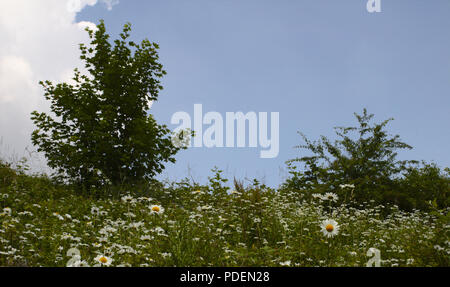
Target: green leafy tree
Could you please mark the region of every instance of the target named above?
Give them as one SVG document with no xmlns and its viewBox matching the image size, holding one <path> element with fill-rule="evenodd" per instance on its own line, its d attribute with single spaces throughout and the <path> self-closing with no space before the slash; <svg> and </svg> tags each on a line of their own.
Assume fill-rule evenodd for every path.
<svg viewBox="0 0 450 287">
<path fill-rule="evenodd" d="M 175 162 L 174 156 L 180 148 L 173 145 L 170 136 L 170 131 L 165 125 L 158 125 L 153 116 L 148 113 L 150 101 L 156 101 L 162 88 L 160 80 L 165 74 L 157 52 L 159 46 L 146 39 L 139 44 L 129 40 L 131 28 L 130 24 L 125 25 L 119 39 L 110 43 L 109 36 L 106 32 L 104 22 L 101 20 L 96 30 L 86 29 L 91 40 L 90 45 L 80 44 L 81 55 L 80 59 L 84 62 L 87 73 L 83 74 L 78 69 L 74 70 L 73 84 L 61 83 L 54 85 L 50 81 L 40 82 L 45 90 L 45 98 L 51 102 L 51 110 L 56 117 L 34 111 L 31 118 L 37 128 L 32 134 L 32 143 L 38 147 L 38 151 L 43 152 L 48 160 L 48 165 L 53 168 L 60 174 L 89 189 L 92 185 L 132 183 L 154 176 L 162 171 L 166 162 Z"/>
<path fill-rule="evenodd" d="M 322 135 L 319 141 L 311 141 L 304 134 L 300 133 L 305 143 L 296 148 L 309 150 L 311 154 L 288 161 L 291 176 L 283 186 L 293 189 L 320 192 L 332 191 L 340 195 L 341 200 L 356 202 L 374 200 L 379 203 L 385 198 L 386 194 L 396 192 L 397 187 L 396 178 L 400 176 L 402 171 L 406 170 L 406 166 L 415 162 L 397 160 L 398 150 L 413 148 L 401 141 L 398 135 L 390 136 L 384 127 L 393 119 L 386 120 L 378 124 L 371 124 L 374 114 L 368 114 L 365 108 L 362 115 L 354 113 L 360 126 L 354 127 L 335 127 L 337 139 L 332 141 Z M 297 163 L 303 163 L 303 170 L 299 170 Z M 341 188 L 345 184 L 354 186 L 354 188 Z M 356 138 L 352 138 L 352 134 L 356 134 Z"/>
</svg>

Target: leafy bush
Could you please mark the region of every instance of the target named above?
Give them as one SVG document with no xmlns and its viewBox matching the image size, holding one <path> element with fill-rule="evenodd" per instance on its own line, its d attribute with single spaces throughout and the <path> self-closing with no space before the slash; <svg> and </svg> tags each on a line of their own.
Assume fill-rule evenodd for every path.
<svg viewBox="0 0 450 287">
<path fill-rule="evenodd" d="M 443 209 L 450 206 L 450 169 L 446 168 L 443 172 L 437 165 L 433 164 L 422 163 L 422 165 L 408 167 L 406 171 L 403 172 L 403 177 L 398 180 L 399 191 L 398 193 L 405 195 L 406 199 L 409 203 L 411 208 L 415 208 L 424 210 Z M 402 202 L 398 201 L 396 202 L 399 204 Z"/>
<path fill-rule="evenodd" d="M 308 193 L 318 193 L 333 192 L 339 195 L 340 199 L 344 202 L 358 204 L 364 202 L 372 202 L 376 204 L 394 203 L 405 209 L 421 208 L 426 210 L 427 202 L 435 200 L 441 208 L 448 206 L 448 176 L 444 177 L 437 166 L 426 165 L 422 168 L 416 166 L 416 161 L 402 161 L 397 159 L 398 150 L 405 149 L 411 149 L 412 147 L 401 141 L 399 135 L 390 136 L 384 127 L 393 119 L 389 119 L 377 124 L 371 124 L 374 114 L 368 114 L 365 108 L 362 115 L 354 113 L 360 126 L 354 127 L 335 127 L 337 138 L 334 142 L 323 136 L 317 141 L 311 141 L 304 134 L 300 133 L 306 144 L 296 147 L 308 150 L 313 154 L 288 161 L 290 176 L 282 187 L 289 190 L 297 190 Z M 298 169 L 297 163 L 303 163 L 303 170 Z M 352 139 L 352 133 L 356 133 L 357 137 Z"/>
<path fill-rule="evenodd" d="M 12 169 L 10 164 L 6 163 L 1 160 L 0 161 L 0 185 L 7 186 L 9 186 L 17 177 L 17 172 Z"/>
</svg>

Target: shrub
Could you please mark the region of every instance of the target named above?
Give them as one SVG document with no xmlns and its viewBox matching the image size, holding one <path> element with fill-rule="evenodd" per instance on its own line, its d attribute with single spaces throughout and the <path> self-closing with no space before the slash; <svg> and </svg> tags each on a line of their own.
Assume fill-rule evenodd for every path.
<svg viewBox="0 0 450 287">
<path fill-rule="evenodd" d="M 390 136 L 385 128 L 392 118 L 376 124 L 370 123 L 374 115 L 368 114 L 365 108 L 362 115 L 354 113 L 360 126 L 354 127 L 335 127 L 337 138 L 334 142 L 323 136 L 317 141 L 311 141 L 304 134 L 300 133 L 306 144 L 296 147 L 308 150 L 313 154 L 288 161 L 290 176 L 283 185 L 283 189 L 297 190 L 307 194 L 333 192 L 339 195 L 340 200 L 354 204 L 360 204 L 364 202 L 372 202 L 376 204 L 394 203 L 405 209 L 419 208 L 424 209 L 430 205 L 426 202 L 435 200 L 440 207 L 448 206 L 448 176 L 444 177 L 437 166 L 427 165 L 418 169 L 416 161 L 398 160 L 397 156 L 398 150 L 413 148 L 401 141 L 399 135 Z M 303 170 L 299 169 L 297 163 L 303 163 Z M 352 138 L 352 133 L 356 133 L 356 138 Z"/>
<path fill-rule="evenodd" d="M 414 166 L 409 167 L 404 173 L 402 178 L 399 181 L 399 188 L 401 193 L 405 195 L 410 202 L 413 208 L 425 210 L 429 210 L 434 208 L 443 209 L 450 206 L 450 169 L 446 168 L 443 172 L 437 165 L 433 164 L 422 163 L 422 165 Z"/>
</svg>

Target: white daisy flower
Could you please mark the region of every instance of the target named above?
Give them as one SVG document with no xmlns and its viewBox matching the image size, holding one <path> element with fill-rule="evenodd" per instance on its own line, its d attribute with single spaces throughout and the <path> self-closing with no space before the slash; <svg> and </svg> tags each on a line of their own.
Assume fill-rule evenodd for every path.
<svg viewBox="0 0 450 287">
<path fill-rule="evenodd" d="M 85 261 L 80 259 L 82 258 L 78 255 L 75 255 L 72 259 L 72 260 L 68 262 L 66 266 L 69 267 L 90 267 L 88 263 Z"/>
<path fill-rule="evenodd" d="M 127 196 L 124 196 L 121 198 L 122 202 L 127 203 L 133 204 L 133 206 L 136 202 L 136 198 L 135 200 L 132 196 L 129 195 L 125 195 Z"/>
<path fill-rule="evenodd" d="M 150 206 L 151 214 L 162 214 L 164 212 L 164 208 L 162 206 L 158 205 L 152 205 Z"/>
<path fill-rule="evenodd" d="M 339 228 L 340 228 L 337 222 L 334 220 L 326 219 L 328 220 L 324 220 L 321 225 L 321 230 L 325 237 L 333 237 L 339 233 Z"/>
<path fill-rule="evenodd" d="M 150 241 L 154 238 L 152 236 L 148 235 L 142 235 L 140 238 L 141 241 Z"/>
<path fill-rule="evenodd" d="M 291 265 L 291 261 L 289 260 L 287 261 L 278 263 L 282 266 L 290 266 Z"/>
<path fill-rule="evenodd" d="M 103 266 L 110 266 L 113 260 L 113 259 L 103 255 L 98 255 L 94 260 L 98 262 Z"/>
<path fill-rule="evenodd" d="M 328 192 L 324 194 L 322 198 L 325 200 L 328 200 L 333 202 L 337 202 L 338 198 L 338 196 L 334 193 Z"/>
<path fill-rule="evenodd" d="M 100 211 L 98 207 L 93 206 L 92 208 L 91 206 L 91 214 L 96 215 L 98 215 Z"/>
<path fill-rule="evenodd" d="M 3 211 L 2 215 L 4 215 L 11 216 L 12 212 L 11 208 L 7 207 L 3 209 Z"/>
<path fill-rule="evenodd" d="M 318 193 L 316 193 L 312 194 L 313 199 L 314 198 L 318 198 L 321 199 L 322 197 L 322 195 Z"/>
</svg>

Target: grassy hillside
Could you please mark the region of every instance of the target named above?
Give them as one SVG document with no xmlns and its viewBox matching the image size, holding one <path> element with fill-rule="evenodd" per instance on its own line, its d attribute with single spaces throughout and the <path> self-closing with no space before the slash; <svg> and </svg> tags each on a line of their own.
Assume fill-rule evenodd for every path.
<svg viewBox="0 0 450 287">
<path fill-rule="evenodd" d="M 357 208 L 334 204 L 335 195 L 319 196 L 306 200 L 296 191 L 277 192 L 256 182 L 251 186 L 244 188 L 239 184 L 235 184 L 235 190 L 228 190 L 220 173 L 216 173 L 207 186 L 194 186 L 187 181 L 165 185 L 158 183 L 150 184 L 106 196 L 100 194 L 89 196 L 76 194 L 69 186 L 58 185 L 45 178 L 27 176 L 1 163 L 0 173 L 0 266 L 64 266 L 68 264 L 76 266 L 216 266 L 365 266 L 369 258 L 366 254 L 371 247 L 380 250 L 381 266 L 449 266 L 450 243 L 448 210 L 435 211 L 431 213 L 414 212 L 406 213 L 393 206 L 372 206 L 369 202 Z"/>
</svg>

